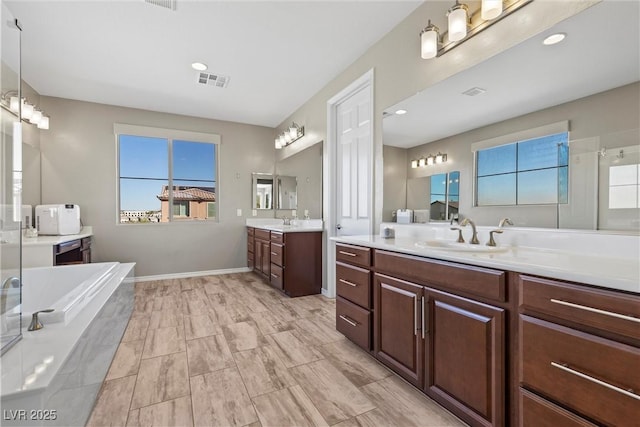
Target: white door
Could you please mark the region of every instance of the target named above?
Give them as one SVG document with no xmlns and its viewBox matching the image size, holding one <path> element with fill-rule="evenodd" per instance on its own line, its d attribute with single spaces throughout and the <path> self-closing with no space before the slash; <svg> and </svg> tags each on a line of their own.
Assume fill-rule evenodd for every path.
<svg viewBox="0 0 640 427">
<path fill-rule="evenodd" d="M 371 233 L 372 212 L 372 151 L 371 94 L 369 86 L 359 90 L 336 106 L 336 235 L 359 235 Z"/>
</svg>

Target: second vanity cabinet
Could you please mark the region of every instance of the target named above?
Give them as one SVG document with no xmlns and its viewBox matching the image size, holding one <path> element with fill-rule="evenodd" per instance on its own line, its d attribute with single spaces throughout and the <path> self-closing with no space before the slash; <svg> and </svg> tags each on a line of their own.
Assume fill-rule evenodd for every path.
<svg viewBox="0 0 640 427">
<path fill-rule="evenodd" d="M 252 227 L 247 227 L 248 246 L 247 251 L 247 262 L 249 267 L 273 287 L 289 296 L 294 297 L 320 293 L 322 285 L 322 231 L 299 232 L 281 232 Z"/>
</svg>

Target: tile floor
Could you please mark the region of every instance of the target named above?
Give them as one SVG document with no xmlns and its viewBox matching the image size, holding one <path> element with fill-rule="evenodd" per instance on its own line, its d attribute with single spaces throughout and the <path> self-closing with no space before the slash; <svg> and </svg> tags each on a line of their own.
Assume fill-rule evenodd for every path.
<svg viewBox="0 0 640 427">
<path fill-rule="evenodd" d="M 393 374 L 335 330 L 335 301 L 318 295 L 290 299 L 273 290 L 251 273 L 136 283 L 134 310 L 104 383 L 89 421 L 88 426 L 279 426 L 456 426 L 464 424 Z"/>
</svg>

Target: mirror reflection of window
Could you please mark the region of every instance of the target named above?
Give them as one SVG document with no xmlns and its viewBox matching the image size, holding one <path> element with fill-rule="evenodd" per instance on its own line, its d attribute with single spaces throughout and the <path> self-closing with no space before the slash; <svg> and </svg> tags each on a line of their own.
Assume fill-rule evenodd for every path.
<svg viewBox="0 0 640 427">
<path fill-rule="evenodd" d="M 609 170 L 609 209 L 627 209 L 640 208 L 640 165 L 636 164 L 629 164 L 631 165 L 611 166 Z"/>
<path fill-rule="evenodd" d="M 458 213 L 459 205 L 460 171 L 456 171 L 448 173 L 433 175 L 430 178 L 430 221 L 444 221 L 449 220 L 450 216 Z"/>
</svg>

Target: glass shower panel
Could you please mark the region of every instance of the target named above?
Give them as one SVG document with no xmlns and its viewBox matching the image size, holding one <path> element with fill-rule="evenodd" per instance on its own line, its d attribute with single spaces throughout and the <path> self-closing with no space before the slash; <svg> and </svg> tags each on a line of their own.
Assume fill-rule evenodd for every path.
<svg viewBox="0 0 640 427">
<path fill-rule="evenodd" d="M 4 353 L 21 338 L 21 203 L 22 177 L 22 141 L 21 124 L 19 119 L 20 91 L 20 31 L 14 18 L 3 2 L 1 12 L 1 52 L 0 84 L 1 88 L 0 129 L 0 297 L 0 320 L 1 344 L 0 353 Z"/>
</svg>

